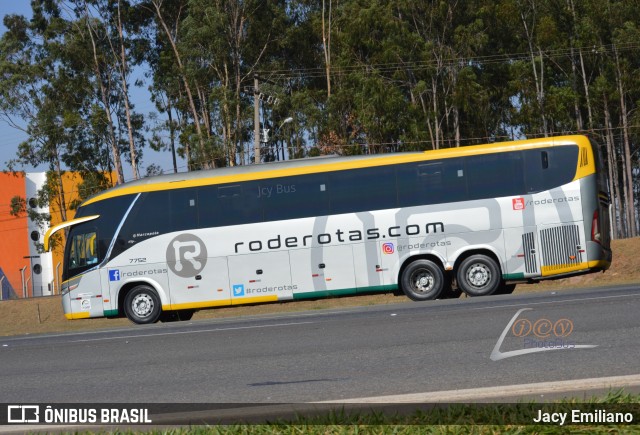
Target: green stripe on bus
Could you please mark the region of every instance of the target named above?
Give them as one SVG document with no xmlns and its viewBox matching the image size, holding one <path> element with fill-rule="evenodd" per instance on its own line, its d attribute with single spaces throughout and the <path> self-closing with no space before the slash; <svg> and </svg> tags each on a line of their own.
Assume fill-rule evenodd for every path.
<svg viewBox="0 0 640 435">
<path fill-rule="evenodd" d="M 524 273 L 516 273 L 514 274 L 503 274 L 502 277 L 505 280 L 514 280 L 525 279 Z"/>
<path fill-rule="evenodd" d="M 386 292 L 393 291 L 398 289 L 398 286 L 394 284 L 395 285 L 388 285 L 372 286 L 359 289 L 358 293 L 371 292 Z"/>
<path fill-rule="evenodd" d="M 294 300 L 306 299 L 321 298 L 333 296 L 337 296 L 356 295 L 356 288 L 351 288 L 349 289 L 327 290 L 310 292 L 294 293 L 293 296 Z"/>
<path fill-rule="evenodd" d="M 307 292 L 297 293 L 293 294 L 293 300 L 310 299 L 337 296 L 341 296 L 352 295 L 370 292 L 385 292 L 392 291 L 397 289 L 397 285 L 383 285 L 379 286 L 374 286 L 359 288 L 353 288 Z"/>
<path fill-rule="evenodd" d="M 117 309 L 113 309 L 115 310 L 104 310 L 104 316 L 107 317 L 118 316 L 119 313 Z"/>
</svg>

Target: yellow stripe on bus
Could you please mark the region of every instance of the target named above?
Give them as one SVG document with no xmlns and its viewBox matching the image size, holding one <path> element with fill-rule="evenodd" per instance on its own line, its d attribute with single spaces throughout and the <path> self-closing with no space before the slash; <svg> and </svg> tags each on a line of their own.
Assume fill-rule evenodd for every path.
<svg viewBox="0 0 640 435">
<path fill-rule="evenodd" d="M 209 301 L 197 302 L 174 304 L 164 305 L 162 307 L 163 312 L 164 311 L 180 310 L 187 309 L 195 309 L 212 307 L 221 306 L 226 306 L 230 305 L 229 300 L 213 300 Z"/>
<path fill-rule="evenodd" d="M 270 296 L 247 297 L 239 299 L 233 299 L 232 305 L 251 304 L 255 303 L 274 302 L 278 301 L 277 295 L 268 295 Z"/>
<path fill-rule="evenodd" d="M 89 318 L 90 316 L 90 312 L 79 312 L 75 313 L 66 313 L 65 316 L 68 320 L 85 319 Z"/>
<path fill-rule="evenodd" d="M 598 268 L 605 269 L 605 270 L 610 268 L 611 264 L 611 262 L 610 261 L 602 260 L 596 260 L 592 261 L 588 261 L 588 267 L 591 269 Z"/>
<path fill-rule="evenodd" d="M 192 178 L 181 180 L 153 182 L 153 178 L 147 180 L 147 184 L 135 183 L 114 188 L 97 195 L 85 201 L 83 206 L 110 198 L 129 194 L 222 184 L 308 174 L 331 172 L 342 170 L 365 168 L 457 157 L 549 147 L 577 144 L 580 149 L 577 169 L 574 180 L 595 173 L 595 163 L 590 141 L 586 136 L 559 136 L 561 137 L 545 138 L 450 148 L 414 153 L 400 153 L 384 155 L 377 155 L 370 157 L 332 163 L 322 163 L 275 169 L 270 169 L 268 165 L 254 165 L 253 167 L 265 168 L 262 171 L 223 175 L 215 175 L 215 169 L 206 171 L 207 176 L 193 177 L 194 172 L 188 174 Z"/>
<path fill-rule="evenodd" d="M 589 269 L 589 266 L 587 262 L 583 262 L 576 264 L 563 264 L 547 266 L 541 266 L 541 274 L 543 277 L 556 275 L 576 271 Z"/>
</svg>

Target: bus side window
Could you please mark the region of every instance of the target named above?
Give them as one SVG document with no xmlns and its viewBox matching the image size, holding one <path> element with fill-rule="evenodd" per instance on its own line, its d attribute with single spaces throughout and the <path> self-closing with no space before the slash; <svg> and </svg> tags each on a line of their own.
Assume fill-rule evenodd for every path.
<svg viewBox="0 0 640 435">
<path fill-rule="evenodd" d="M 525 173 L 526 193 L 536 193 L 545 190 L 545 185 L 544 180 L 545 172 L 548 168 L 548 153 L 546 156 L 546 162 L 543 154 L 544 150 L 535 149 L 533 150 L 528 150 L 524 152 L 525 162 Z M 547 167 L 545 169 L 545 162 Z"/>
<path fill-rule="evenodd" d="M 300 218 L 321 216 L 329 214 L 329 198 L 326 189 L 326 174 L 306 174 L 295 176 L 262 180 L 258 182 L 259 198 L 263 207 L 265 221 L 282 220 Z"/>
<path fill-rule="evenodd" d="M 136 203 L 127 218 L 118 237 L 118 242 L 112 253 L 112 257 L 120 253 L 139 242 L 152 237 L 167 233 L 172 231 L 169 195 L 169 191 L 145 192 Z M 165 217 L 169 215 L 168 219 Z"/>
<path fill-rule="evenodd" d="M 201 200 L 201 207 L 199 227 L 234 225 L 253 223 L 262 221 L 262 212 L 261 205 L 258 195 L 258 182 L 246 182 L 241 184 L 214 186 L 206 186 L 199 189 L 199 196 L 206 195 L 207 198 Z"/>
<path fill-rule="evenodd" d="M 466 157 L 467 184 L 469 191 L 469 199 L 481 199 L 502 197 L 522 194 L 525 190 L 523 164 L 521 152 L 509 152 L 507 153 L 500 153 L 470 156 Z"/>
<path fill-rule="evenodd" d="M 575 175 L 577 166 L 578 150 L 578 146 L 563 146 L 546 149 L 536 149 L 524 151 L 525 167 L 525 171 L 526 193 L 535 193 L 561 186 L 573 180 Z"/>
<path fill-rule="evenodd" d="M 327 190 L 330 196 L 331 213 L 336 214 L 386 209 L 397 207 L 397 195 L 395 169 L 389 166 L 382 166 L 370 168 L 347 170 L 329 173 Z"/>
<path fill-rule="evenodd" d="M 446 190 L 443 184 L 443 175 L 444 166 L 442 162 L 431 162 L 427 163 L 411 163 L 399 166 L 397 167 L 398 199 L 398 207 L 406 207 L 447 202 L 446 195 Z"/>
<path fill-rule="evenodd" d="M 170 191 L 170 205 L 171 227 L 172 231 L 180 231 L 198 228 L 198 203 L 197 192 L 195 188 L 184 188 Z"/>
</svg>

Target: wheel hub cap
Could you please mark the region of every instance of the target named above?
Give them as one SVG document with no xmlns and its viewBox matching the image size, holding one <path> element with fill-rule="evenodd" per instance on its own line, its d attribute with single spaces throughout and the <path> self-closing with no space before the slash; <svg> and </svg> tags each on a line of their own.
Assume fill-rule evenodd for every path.
<svg viewBox="0 0 640 435">
<path fill-rule="evenodd" d="M 473 285 L 477 287 L 481 287 L 485 285 L 489 282 L 491 277 L 490 272 L 485 266 L 480 264 L 477 264 L 472 266 L 469 270 L 468 275 L 469 282 Z"/>
<path fill-rule="evenodd" d="M 136 296 L 132 302 L 132 309 L 137 315 L 141 317 L 145 317 L 149 315 L 153 310 L 154 305 L 152 300 L 150 296 L 145 294 L 141 294 Z"/>
<path fill-rule="evenodd" d="M 422 273 L 417 276 L 416 275 L 415 285 L 417 290 L 423 292 L 429 291 L 432 288 L 433 284 L 433 277 L 429 274 Z"/>
</svg>

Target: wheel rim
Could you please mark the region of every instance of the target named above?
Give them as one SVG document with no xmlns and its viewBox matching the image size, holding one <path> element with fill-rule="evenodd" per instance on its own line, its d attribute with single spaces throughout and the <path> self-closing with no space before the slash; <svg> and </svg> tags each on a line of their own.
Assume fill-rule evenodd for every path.
<svg viewBox="0 0 640 435">
<path fill-rule="evenodd" d="M 467 279 L 470 284 L 478 288 L 486 286 L 491 280 L 491 271 L 485 264 L 477 263 L 470 266 L 467 273 Z"/>
<path fill-rule="evenodd" d="M 147 317 L 153 313 L 154 307 L 154 302 L 151 296 L 143 293 L 143 294 L 136 295 L 131 303 L 132 310 L 138 317 L 142 318 Z"/>
<path fill-rule="evenodd" d="M 435 282 L 434 276 L 429 271 L 425 270 L 418 270 L 412 274 L 411 278 L 411 282 L 414 290 L 419 293 L 425 293 L 430 291 L 434 288 Z"/>
</svg>

